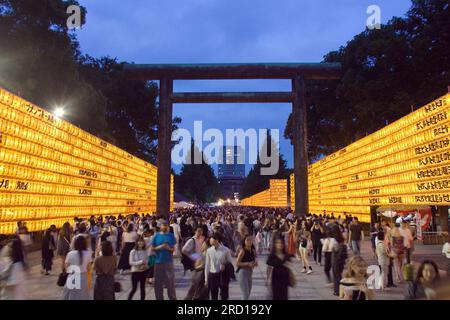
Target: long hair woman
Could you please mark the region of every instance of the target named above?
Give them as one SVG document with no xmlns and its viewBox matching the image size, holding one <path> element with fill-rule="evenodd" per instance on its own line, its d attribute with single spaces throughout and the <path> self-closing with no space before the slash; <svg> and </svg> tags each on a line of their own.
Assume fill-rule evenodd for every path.
<svg viewBox="0 0 450 320">
<path fill-rule="evenodd" d="M 238 254 L 236 262 L 237 269 L 239 282 L 241 290 L 243 296 L 243 300 L 248 300 L 250 296 L 252 288 L 252 281 L 253 269 L 257 266 L 256 255 L 256 249 L 253 243 L 253 239 L 251 235 L 247 235 L 243 240 L 240 252 Z"/>
<path fill-rule="evenodd" d="M 290 256 L 294 257 L 296 255 L 297 249 L 297 221 L 293 222 L 287 220 L 288 228 L 288 234 L 287 238 L 288 238 L 287 244 L 288 242 L 287 252 Z"/>
<path fill-rule="evenodd" d="M 129 223 L 128 225 L 127 223 L 127 231 L 122 234 L 122 247 L 121 254 L 118 266 L 118 270 L 119 269 L 122 275 L 123 271 L 131 269 L 131 266 L 129 262 L 129 256 L 131 251 L 135 246 L 137 237 L 138 237 L 137 233 L 134 230 L 134 225 L 133 223 Z"/>
<path fill-rule="evenodd" d="M 426 299 L 434 299 L 433 293 L 436 287 L 440 280 L 440 276 L 439 271 L 437 264 L 433 261 L 429 260 L 424 260 L 421 264 L 418 269 L 417 273 L 416 280 L 412 282 L 408 282 L 408 286 L 406 292 L 405 298 L 409 300 Z"/>
<path fill-rule="evenodd" d="M 302 228 L 300 232 L 299 239 L 299 245 L 298 249 L 299 253 L 299 259 L 301 262 L 303 266 L 303 268 L 301 272 L 304 273 L 310 274 L 313 272 L 312 268 L 309 263 L 308 258 L 308 243 L 311 239 L 311 235 L 310 231 L 309 231 L 305 221 L 303 221 L 302 224 Z"/>
<path fill-rule="evenodd" d="M 132 289 L 128 297 L 128 300 L 132 300 L 133 296 L 137 289 L 137 285 L 140 284 L 140 294 L 141 300 L 145 300 L 145 285 L 147 277 L 148 271 L 148 253 L 145 241 L 143 237 L 139 236 L 136 241 L 134 249 L 130 251 L 129 258 L 129 263 L 131 266 L 131 270 L 132 274 L 131 277 L 132 285 Z"/>
<path fill-rule="evenodd" d="M 116 257 L 115 257 L 112 243 L 109 241 L 104 241 L 100 243 L 101 250 L 101 254 L 95 258 L 94 265 L 94 270 L 96 273 L 96 278 L 94 288 L 94 300 L 115 300 L 114 285 L 114 277 L 116 270 Z"/>
<path fill-rule="evenodd" d="M 65 263 L 65 267 L 69 275 L 63 291 L 63 300 L 89 300 L 88 279 L 87 274 L 92 262 L 92 255 L 90 250 L 88 250 L 88 246 L 86 238 L 82 236 L 79 236 L 74 238 L 74 249 L 67 254 Z"/>
<path fill-rule="evenodd" d="M 22 244 L 19 237 L 15 236 L 8 243 L 4 249 L 1 266 L 4 265 L 3 270 L 0 270 L 0 274 L 8 275 L 3 280 L 4 285 L 0 289 L 0 300 L 21 300 L 25 299 L 25 295 L 26 269 Z"/>
<path fill-rule="evenodd" d="M 46 230 L 42 241 L 42 246 L 41 250 L 42 256 L 42 269 L 41 273 L 47 275 L 49 275 L 52 268 L 54 253 L 55 248 L 56 250 L 56 245 L 54 236 L 53 235 L 55 231 L 56 233 L 56 226 L 52 225 L 49 229 Z"/>
<path fill-rule="evenodd" d="M 358 256 L 353 256 L 348 262 L 347 266 L 343 273 L 343 277 L 340 283 L 340 295 L 341 300 L 372 300 L 374 297 L 373 290 L 368 288 L 367 283 L 367 279 L 368 277 L 367 272 L 368 264 L 362 257 Z"/>
<path fill-rule="evenodd" d="M 62 227 L 60 231 L 58 236 L 57 247 L 57 254 L 61 261 L 61 266 L 63 272 L 65 269 L 65 260 L 67 255 L 70 250 L 70 246 L 72 237 L 72 233 L 70 224 L 69 222 L 65 222 Z"/>
<path fill-rule="evenodd" d="M 278 235 L 273 238 L 273 243 L 271 252 L 268 257 L 267 261 L 267 265 L 271 267 L 270 277 L 271 277 L 272 300 L 288 300 L 289 274 L 289 270 L 286 263 L 290 261 L 290 257 L 287 253 L 284 240 L 281 236 Z"/>
</svg>

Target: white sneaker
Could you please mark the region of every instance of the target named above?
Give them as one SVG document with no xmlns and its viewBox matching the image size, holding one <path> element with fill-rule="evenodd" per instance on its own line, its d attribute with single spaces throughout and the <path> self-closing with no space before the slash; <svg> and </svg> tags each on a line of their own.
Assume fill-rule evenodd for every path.
<svg viewBox="0 0 450 320">
<path fill-rule="evenodd" d="M 305 267 L 301 272 L 302 273 L 306 273 L 307 271 Z"/>
<path fill-rule="evenodd" d="M 308 269 L 307 274 L 309 274 L 313 273 L 313 270 L 309 270 Z"/>
</svg>

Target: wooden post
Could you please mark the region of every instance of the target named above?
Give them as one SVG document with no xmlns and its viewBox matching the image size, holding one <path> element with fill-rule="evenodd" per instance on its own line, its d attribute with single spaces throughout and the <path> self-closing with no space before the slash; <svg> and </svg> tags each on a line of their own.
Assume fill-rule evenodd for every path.
<svg viewBox="0 0 450 320">
<path fill-rule="evenodd" d="M 158 142 L 157 161 L 157 214 L 167 219 L 169 217 L 170 205 L 171 155 L 172 114 L 172 102 L 170 98 L 173 90 L 173 79 L 163 78 L 160 81 L 159 112 Z"/>
<path fill-rule="evenodd" d="M 308 200 L 308 167 L 307 144 L 307 122 L 304 78 L 300 75 L 295 77 L 292 81 L 293 100 L 292 107 L 293 140 L 294 150 L 294 183 L 295 205 L 295 212 L 298 217 L 304 216 L 309 213 Z"/>
</svg>

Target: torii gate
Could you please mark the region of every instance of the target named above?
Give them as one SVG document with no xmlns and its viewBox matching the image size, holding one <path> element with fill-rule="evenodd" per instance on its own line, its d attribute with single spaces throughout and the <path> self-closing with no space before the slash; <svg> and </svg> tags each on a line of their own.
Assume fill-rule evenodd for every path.
<svg viewBox="0 0 450 320">
<path fill-rule="evenodd" d="M 173 103 L 273 103 L 277 102 L 286 103 L 292 103 L 294 159 L 294 179 L 296 216 L 305 216 L 308 212 L 308 168 L 307 145 L 307 116 L 305 98 L 305 80 L 339 79 L 341 67 L 339 63 L 241 63 L 237 64 L 128 64 L 124 67 L 129 79 L 142 80 L 159 80 L 160 84 L 157 165 L 157 214 L 168 218 L 170 205 L 171 142 Z M 292 79 L 292 88 L 290 92 L 243 92 L 173 93 L 173 80 L 200 80 L 234 79 Z"/>
</svg>

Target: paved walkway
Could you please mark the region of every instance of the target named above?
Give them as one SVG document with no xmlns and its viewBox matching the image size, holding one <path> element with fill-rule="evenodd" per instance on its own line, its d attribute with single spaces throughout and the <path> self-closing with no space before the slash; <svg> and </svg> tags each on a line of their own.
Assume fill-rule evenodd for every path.
<svg viewBox="0 0 450 320">
<path fill-rule="evenodd" d="M 301 266 L 299 262 L 295 261 L 297 281 L 297 286 L 294 288 L 290 288 L 289 297 L 294 300 L 336 300 L 337 298 L 332 293 L 332 289 L 326 285 L 323 267 L 316 265 L 312 261 L 313 274 L 308 275 L 301 273 Z M 50 300 L 59 300 L 62 296 L 62 289 L 56 285 L 60 262 L 55 259 L 52 275 L 46 276 L 40 274 L 40 252 L 32 252 L 29 257 L 32 267 L 29 276 L 29 282 L 27 286 L 27 299 Z M 251 296 L 251 300 L 265 300 L 270 299 L 269 288 L 265 286 L 266 270 L 266 262 L 267 254 L 264 254 L 258 257 L 258 261 L 259 265 L 255 268 L 253 276 L 253 288 Z M 444 269 L 445 258 L 441 257 L 439 252 L 440 246 L 417 246 L 414 258 L 416 263 L 426 258 L 430 258 L 439 262 L 441 268 Z M 177 299 L 183 299 L 188 289 L 190 281 L 190 273 L 183 274 L 182 267 L 178 259 L 176 259 L 175 268 Z M 401 285 L 391 291 L 382 292 L 378 290 L 376 292 L 376 299 L 381 300 L 390 300 L 403 299 L 403 295 L 404 287 Z M 131 288 L 131 282 L 129 273 L 122 275 L 117 274 L 116 280 L 121 282 L 123 291 L 115 295 L 117 300 L 122 300 L 126 299 Z M 362 247 L 362 256 L 369 264 L 376 264 L 370 248 L 370 244 L 367 240 Z M 237 281 L 230 282 L 230 299 L 235 300 L 241 300 L 241 295 L 239 285 Z M 155 298 L 153 286 L 147 284 L 146 295 L 146 300 L 154 300 Z M 134 299 L 139 299 L 139 289 L 135 294 Z"/>
</svg>

